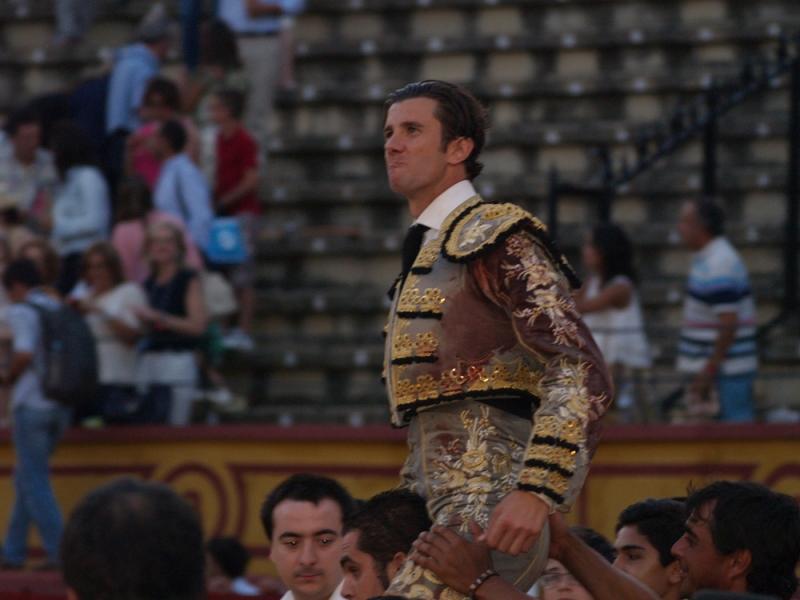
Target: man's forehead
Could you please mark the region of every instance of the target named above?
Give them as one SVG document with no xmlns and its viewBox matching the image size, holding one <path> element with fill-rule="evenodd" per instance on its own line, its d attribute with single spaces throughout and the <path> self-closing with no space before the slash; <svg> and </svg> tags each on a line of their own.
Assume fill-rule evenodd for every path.
<svg viewBox="0 0 800 600">
<path fill-rule="evenodd" d="M 332 499 L 325 498 L 316 503 L 305 501 L 288 499 L 276 504 L 272 516 L 275 534 L 280 535 L 287 531 L 300 534 L 314 534 L 324 530 L 341 531 L 342 523 L 342 514 L 339 505 Z"/>
<path fill-rule="evenodd" d="M 623 547 L 630 546 L 637 546 L 645 548 L 655 548 L 650 542 L 648 538 L 639 530 L 638 525 L 633 524 L 621 527 L 617 534 L 614 545 L 615 549 L 619 550 Z"/>
<path fill-rule="evenodd" d="M 437 101 L 433 99 L 425 97 L 415 97 L 396 102 L 389 107 L 386 114 L 386 123 L 400 123 L 408 121 L 420 121 L 435 120 L 435 112 L 437 105 Z"/>
</svg>

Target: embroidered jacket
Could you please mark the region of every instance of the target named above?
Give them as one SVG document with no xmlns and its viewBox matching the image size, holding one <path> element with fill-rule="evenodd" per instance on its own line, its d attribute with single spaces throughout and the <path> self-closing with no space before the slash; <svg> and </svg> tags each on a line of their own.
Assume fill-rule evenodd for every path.
<svg viewBox="0 0 800 600">
<path fill-rule="evenodd" d="M 599 435 L 598 422 L 612 397 L 610 379 L 603 360 L 572 299 L 570 289 L 580 283 L 565 258 L 556 249 L 541 222 L 516 205 L 485 203 L 476 195 L 449 215 L 437 237 L 423 246 L 406 280 L 396 282 L 387 331 L 384 371 L 394 425 L 406 425 L 417 411 L 429 409 L 442 403 L 462 399 L 510 399 L 532 408 L 532 428 L 525 455 L 525 467 L 518 478 L 517 487 L 536 493 L 554 508 L 567 509 L 581 488 Z"/>
</svg>

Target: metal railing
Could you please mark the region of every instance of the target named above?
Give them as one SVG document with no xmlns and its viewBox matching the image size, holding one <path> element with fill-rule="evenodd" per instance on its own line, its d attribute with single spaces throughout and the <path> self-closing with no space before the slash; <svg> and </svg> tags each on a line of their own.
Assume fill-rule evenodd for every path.
<svg viewBox="0 0 800 600">
<path fill-rule="evenodd" d="M 559 198 L 565 194 L 583 196 L 596 200 L 598 218 L 602 223 L 610 220 L 614 199 L 621 188 L 649 170 L 660 161 L 699 137 L 703 138 L 702 192 L 705 196 L 714 197 L 717 193 L 719 122 L 720 118 L 752 97 L 772 89 L 787 74 L 790 78 L 790 95 L 785 213 L 783 268 L 784 295 L 781 314 L 768 327 L 796 315 L 799 309 L 798 268 L 800 244 L 800 35 L 780 38 L 772 56 L 753 55 L 743 63 L 738 78 L 713 81 L 707 90 L 679 106 L 667 119 L 641 127 L 634 139 L 634 160 L 626 153 L 620 161 L 616 161 L 608 144 L 599 148 L 600 172 L 595 178 L 600 184 L 585 185 L 563 182 L 555 166 L 550 172 L 547 214 L 552 235 L 557 236 Z"/>
</svg>

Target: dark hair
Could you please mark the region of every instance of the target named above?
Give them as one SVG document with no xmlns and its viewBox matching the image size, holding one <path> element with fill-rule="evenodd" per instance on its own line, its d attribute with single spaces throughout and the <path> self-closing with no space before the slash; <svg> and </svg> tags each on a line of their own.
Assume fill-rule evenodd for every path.
<svg viewBox="0 0 800 600">
<path fill-rule="evenodd" d="M 675 558 L 670 551 L 672 547 L 684 533 L 686 514 L 684 504 L 671 499 L 648 499 L 630 505 L 621 512 L 618 518 L 615 531 L 619 532 L 624 526 L 635 526 L 639 533 L 644 536 L 653 547 L 658 551 L 660 564 L 666 566 L 674 562 Z"/>
<path fill-rule="evenodd" d="M 239 120 L 241 119 L 244 113 L 245 103 L 245 97 L 243 93 L 237 90 L 229 88 L 225 88 L 214 93 L 214 95 L 226 108 L 234 119 Z"/>
<path fill-rule="evenodd" d="M 629 238 L 625 232 L 620 226 L 610 223 L 604 223 L 596 226 L 592 231 L 591 238 L 592 244 L 597 249 L 603 260 L 603 270 L 602 277 L 604 285 L 618 275 L 624 275 L 636 283 L 637 277 L 633 263 L 633 247 Z"/>
<path fill-rule="evenodd" d="M 186 146 L 187 140 L 187 135 L 184 127 L 178 120 L 173 119 L 165 121 L 160 127 L 159 130 L 160 135 L 164 137 L 174 152 L 182 152 Z"/>
<path fill-rule="evenodd" d="M 616 558 L 616 552 L 612 544 L 601 534 L 595 530 L 588 527 L 574 526 L 569 529 L 587 545 L 597 552 L 611 564 Z"/>
<path fill-rule="evenodd" d="M 719 204 L 709 198 L 699 198 L 691 201 L 696 211 L 697 216 L 701 224 L 711 236 L 716 237 L 724 234 L 725 215 L 723 210 Z"/>
<path fill-rule="evenodd" d="M 201 30 L 200 57 L 201 64 L 217 66 L 232 70 L 242 66 L 236 36 L 232 29 L 223 20 L 215 18 L 206 22 Z"/>
<path fill-rule="evenodd" d="M 277 505 L 285 500 L 303 501 L 310 502 L 316 505 L 325 499 L 331 499 L 339 505 L 342 515 L 343 522 L 352 514 L 353 500 L 349 493 L 335 480 L 327 477 L 313 474 L 301 473 L 292 476 L 285 480 L 270 492 L 262 506 L 260 516 L 263 527 L 268 539 L 272 539 L 274 525 L 273 520 L 273 513 Z"/>
<path fill-rule="evenodd" d="M 385 569 L 397 552 L 408 553 L 417 536 L 431 527 L 432 523 L 428 513 L 425 500 L 415 493 L 405 490 L 391 490 L 379 494 L 370 499 L 345 522 L 345 531 L 359 531 L 358 549 L 371 556 L 378 566 L 378 575 L 386 589 L 390 585 Z"/>
<path fill-rule="evenodd" d="M 85 278 L 89 267 L 89 260 L 92 255 L 96 255 L 102 258 L 109 270 L 114 285 L 117 286 L 125 281 L 124 271 L 120 257 L 116 249 L 110 242 L 100 241 L 91 245 L 83 254 L 81 260 L 81 272 Z"/>
<path fill-rule="evenodd" d="M 110 598 L 121 600 L 168 598 L 172 600 L 195 600 L 203 597 L 205 584 L 205 560 L 201 525 L 195 510 L 174 492 L 164 485 L 123 478 L 102 486 L 88 494 L 73 511 L 65 528 L 61 544 L 64 580 L 82 600 L 104 600 Z"/>
<path fill-rule="evenodd" d="M 89 165 L 95 165 L 95 155 L 91 140 L 82 128 L 72 121 L 61 121 L 54 127 L 52 139 L 52 150 L 56 167 L 62 179 L 68 170 L 74 166 Z"/>
<path fill-rule="evenodd" d="M 473 180 L 481 173 L 483 167 L 478 158 L 484 146 L 488 127 L 488 117 L 485 109 L 469 90 L 459 85 L 437 80 L 426 80 L 409 84 L 389 94 L 384 106 L 386 112 L 394 104 L 414 98 L 429 98 L 438 102 L 434 114 L 442 126 L 442 144 L 443 148 L 457 138 L 463 137 L 474 140 L 474 148 L 464 163 L 468 179 Z"/>
<path fill-rule="evenodd" d="M 235 579 L 245 574 L 247 565 L 250 559 L 250 554 L 238 539 L 231 537 L 216 537 L 208 541 L 206 549 L 213 559 L 228 578 Z"/>
<path fill-rule="evenodd" d="M 11 113 L 7 119 L 4 128 L 7 134 L 11 137 L 13 137 L 21 126 L 35 124 L 41 126 L 41 118 L 38 112 L 28 106 L 20 108 Z"/>
<path fill-rule="evenodd" d="M 60 269 L 60 258 L 56 251 L 48 241 L 38 238 L 34 238 L 24 243 L 19 249 L 18 254 L 21 257 L 25 257 L 26 252 L 30 249 L 35 249 L 41 251 L 42 255 L 42 265 L 36 265 L 36 262 L 29 258 L 39 270 L 42 282 L 47 285 L 55 285 L 59 277 Z"/>
<path fill-rule="evenodd" d="M 181 110 L 181 95 L 178 86 L 172 81 L 164 77 L 154 77 L 148 83 L 143 96 L 143 104 L 147 103 L 151 96 L 156 95 L 160 96 L 163 101 L 165 106 L 172 109 L 177 112 Z"/>
<path fill-rule="evenodd" d="M 115 221 L 116 222 L 145 218 L 153 208 L 152 195 L 150 189 L 142 177 L 134 176 L 123 179 L 117 188 L 117 193 Z"/>
<path fill-rule="evenodd" d="M 800 558 L 800 510 L 795 499 L 787 495 L 774 492 L 762 485 L 750 482 L 717 481 L 697 491 L 691 491 L 686 503 L 687 512 L 692 513 L 708 503 L 714 502 L 709 527 L 714 545 L 720 554 L 727 555 L 739 550 L 749 550 L 751 557 L 751 565 L 747 576 L 748 592 L 774 595 L 787 600 L 794 594 L 798 584 L 795 568 Z"/>
<path fill-rule="evenodd" d="M 42 285 L 42 277 L 35 263 L 29 259 L 23 258 L 16 258 L 7 265 L 3 273 L 3 285 L 8 291 L 14 283 L 20 283 L 29 288 L 34 288 Z"/>
</svg>

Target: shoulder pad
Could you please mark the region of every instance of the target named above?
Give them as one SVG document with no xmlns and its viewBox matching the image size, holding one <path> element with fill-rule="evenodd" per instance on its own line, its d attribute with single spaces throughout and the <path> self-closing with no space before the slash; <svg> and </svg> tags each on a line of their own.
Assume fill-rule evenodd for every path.
<svg viewBox="0 0 800 600">
<path fill-rule="evenodd" d="M 580 287 L 580 281 L 566 259 L 550 237 L 546 226 L 537 218 L 517 205 L 510 203 L 489 203 L 481 202 L 469 206 L 454 219 L 445 233 L 442 245 L 442 255 L 452 262 L 468 262 L 502 244 L 510 235 L 522 231 L 532 234 L 548 256 L 555 267 L 565 275 L 573 287 Z"/>
</svg>

